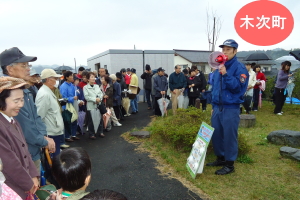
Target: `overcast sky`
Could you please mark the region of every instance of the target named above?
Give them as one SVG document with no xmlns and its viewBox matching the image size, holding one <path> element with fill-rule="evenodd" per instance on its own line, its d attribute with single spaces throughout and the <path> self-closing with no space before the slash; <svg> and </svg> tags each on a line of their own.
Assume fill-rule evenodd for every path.
<svg viewBox="0 0 300 200">
<path fill-rule="evenodd" d="M 50 65 L 54 64 L 74 66 L 74 57 L 77 61 L 77 65 L 86 65 L 88 58 L 100 53 L 109 49 L 133 49 L 135 44 L 136 49 L 149 50 L 170 50 L 175 49 L 208 50 L 208 45 L 206 33 L 206 11 L 208 6 L 217 12 L 223 22 L 220 36 L 217 44 L 221 44 L 225 40 L 229 38 L 235 39 L 239 44 L 239 50 L 247 50 L 283 48 L 288 49 L 299 48 L 300 34 L 300 1 L 282 0 L 275 0 L 288 8 L 294 17 L 294 29 L 290 36 L 282 42 L 276 45 L 266 47 L 253 45 L 244 41 L 239 37 L 234 28 L 234 18 L 237 12 L 246 4 L 253 1 L 250 0 L 136 0 L 38 0 L 0 0 L 0 51 L 13 47 L 18 47 L 26 55 L 37 56 L 38 60 L 34 64 Z"/>
</svg>

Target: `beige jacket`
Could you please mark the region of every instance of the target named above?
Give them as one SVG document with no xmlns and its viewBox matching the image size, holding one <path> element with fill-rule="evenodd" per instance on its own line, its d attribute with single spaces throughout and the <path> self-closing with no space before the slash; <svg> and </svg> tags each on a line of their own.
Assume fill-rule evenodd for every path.
<svg viewBox="0 0 300 200">
<path fill-rule="evenodd" d="M 87 105 L 87 110 L 92 110 L 96 108 L 97 108 L 96 99 L 96 98 L 100 98 L 101 102 L 103 98 L 103 94 L 99 87 L 100 86 L 96 84 L 95 83 L 93 87 L 89 84 L 87 84 L 87 85 L 83 87 L 83 90 L 85 99 L 87 102 L 86 107 Z"/>
<path fill-rule="evenodd" d="M 47 134 L 51 136 L 56 136 L 64 134 L 64 125 L 61 113 L 60 106 L 58 103 L 57 98 L 50 88 L 48 86 L 44 85 L 39 89 L 39 90 L 37 94 L 35 103 L 36 103 L 37 108 L 37 112 L 45 124 L 46 126 Z"/>
</svg>

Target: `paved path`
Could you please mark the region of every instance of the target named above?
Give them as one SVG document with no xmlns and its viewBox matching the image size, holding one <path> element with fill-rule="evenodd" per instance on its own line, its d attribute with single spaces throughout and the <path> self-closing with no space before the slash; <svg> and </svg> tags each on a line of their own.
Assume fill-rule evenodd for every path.
<svg viewBox="0 0 300 200">
<path fill-rule="evenodd" d="M 135 127 L 140 128 L 144 127 L 151 121 L 149 116 L 153 113 L 147 110 L 147 106 L 146 103 L 139 103 L 139 113 L 126 118 L 120 122 L 124 125 L 121 127 L 115 127 L 109 132 L 105 132 L 106 138 L 98 138 L 95 140 L 90 140 L 87 134 L 80 136 L 81 140 L 70 143 L 71 146 L 82 146 L 89 154 L 92 161 L 92 180 L 88 188 L 89 192 L 98 189 L 109 189 L 117 191 L 125 195 L 130 200 L 136 199 L 139 200 L 161 200 L 165 199 L 178 200 L 202 200 L 197 195 L 190 191 L 177 180 L 163 178 L 155 167 L 157 164 L 156 160 L 149 158 L 147 154 L 135 151 L 136 145 L 126 142 L 120 135 L 123 133 L 131 130 Z"/>
</svg>

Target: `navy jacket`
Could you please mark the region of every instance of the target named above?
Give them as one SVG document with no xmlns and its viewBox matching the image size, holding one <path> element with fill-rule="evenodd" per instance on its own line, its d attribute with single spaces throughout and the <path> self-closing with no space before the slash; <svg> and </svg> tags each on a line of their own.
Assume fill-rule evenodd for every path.
<svg viewBox="0 0 300 200">
<path fill-rule="evenodd" d="M 240 63 L 235 56 L 230 60 L 225 63 L 227 73 L 224 75 L 220 74 L 218 69 L 213 73 L 212 88 L 212 101 L 213 109 L 219 106 L 223 106 L 225 108 L 238 108 L 243 101 L 243 96 L 247 88 L 249 79 L 249 75 L 247 70 L 244 64 Z M 222 89 L 219 87 L 222 85 Z M 222 84 L 221 83 L 222 80 Z"/>
<path fill-rule="evenodd" d="M 174 89 L 179 89 L 186 88 L 187 84 L 187 82 L 186 78 L 183 73 L 176 74 L 178 73 L 174 72 L 170 75 L 169 80 L 169 85 L 171 93 Z"/>
<path fill-rule="evenodd" d="M 120 84 L 116 81 L 117 82 L 113 83 L 113 106 L 117 106 L 121 105 L 121 88 Z"/>
<path fill-rule="evenodd" d="M 168 88 L 168 83 L 167 79 L 164 75 L 162 76 L 161 76 L 158 75 L 154 77 L 154 87 L 156 91 L 155 96 L 156 97 L 162 97 L 161 93 L 159 92 L 163 91 L 167 92 Z"/>
</svg>

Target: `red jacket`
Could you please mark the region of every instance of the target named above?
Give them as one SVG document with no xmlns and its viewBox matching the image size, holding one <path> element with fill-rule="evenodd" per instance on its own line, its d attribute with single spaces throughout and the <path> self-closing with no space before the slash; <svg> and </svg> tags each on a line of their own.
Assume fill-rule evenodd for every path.
<svg viewBox="0 0 300 200">
<path fill-rule="evenodd" d="M 128 86 L 130 84 L 131 76 L 131 75 L 126 74 L 125 77 L 125 82 Z"/>
<path fill-rule="evenodd" d="M 83 81 L 81 81 L 78 85 L 82 90 L 84 86 L 88 84 L 87 83 Z"/>
<path fill-rule="evenodd" d="M 265 75 L 261 72 L 259 72 L 256 74 L 256 78 L 257 82 L 258 80 L 262 80 L 266 81 Z M 255 84 L 254 89 L 258 89 L 259 87 L 260 86 Z"/>
</svg>

